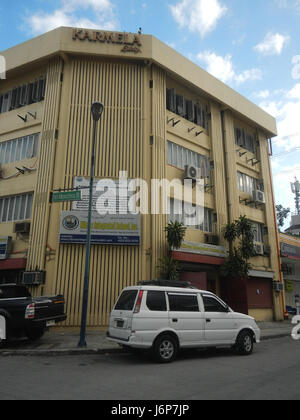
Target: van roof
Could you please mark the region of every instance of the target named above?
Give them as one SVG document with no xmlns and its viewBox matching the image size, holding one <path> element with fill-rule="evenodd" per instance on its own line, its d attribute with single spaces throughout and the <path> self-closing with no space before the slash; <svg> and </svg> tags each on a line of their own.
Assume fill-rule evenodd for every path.
<svg viewBox="0 0 300 420">
<path fill-rule="evenodd" d="M 158 291 L 164 289 L 162 290 L 168 291 L 182 293 L 198 293 L 198 292 L 210 294 L 214 295 L 211 292 L 190 287 L 191 288 L 183 288 L 177 287 L 163 286 L 143 285 L 137 285 L 135 286 L 129 286 L 123 289 L 124 290 L 135 290 L 133 289 L 140 290 L 154 290 Z"/>
</svg>

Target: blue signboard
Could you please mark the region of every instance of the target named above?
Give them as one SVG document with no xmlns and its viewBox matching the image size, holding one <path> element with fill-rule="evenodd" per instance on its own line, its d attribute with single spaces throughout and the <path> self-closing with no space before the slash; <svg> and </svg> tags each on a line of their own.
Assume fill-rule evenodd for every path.
<svg viewBox="0 0 300 420">
<path fill-rule="evenodd" d="M 11 244 L 12 238 L 10 237 L 0 237 L 0 260 L 4 260 L 7 259 L 8 256 L 11 249 Z"/>
</svg>

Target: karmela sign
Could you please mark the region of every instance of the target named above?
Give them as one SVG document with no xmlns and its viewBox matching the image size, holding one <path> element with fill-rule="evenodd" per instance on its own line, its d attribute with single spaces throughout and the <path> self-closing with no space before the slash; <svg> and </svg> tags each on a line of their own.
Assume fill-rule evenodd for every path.
<svg viewBox="0 0 300 420">
<path fill-rule="evenodd" d="M 108 32 L 92 30 L 77 29 L 73 29 L 73 34 L 72 36 L 73 40 L 78 40 L 83 41 L 87 40 L 91 42 L 96 42 L 118 44 L 123 45 L 129 47 L 141 47 L 142 43 L 141 42 L 141 38 L 139 34 L 122 32 Z"/>
</svg>

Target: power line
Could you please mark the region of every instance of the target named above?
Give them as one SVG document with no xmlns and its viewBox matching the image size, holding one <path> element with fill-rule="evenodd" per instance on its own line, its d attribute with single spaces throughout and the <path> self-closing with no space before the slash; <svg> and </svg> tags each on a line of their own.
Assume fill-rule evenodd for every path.
<svg viewBox="0 0 300 420">
<path fill-rule="evenodd" d="M 292 149 L 289 151 L 284 152 L 276 154 L 273 155 L 272 158 L 283 156 L 287 155 L 296 151 L 300 150 L 300 146 L 299 146 L 297 147 L 296 147 Z"/>
<path fill-rule="evenodd" d="M 282 175 L 280 174 L 287 173 L 300 170 L 300 166 L 295 166 L 297 167 L 294 167 L 290 169 L 285 170 L 277 173 L 273 173 L 273 176 Z"/>
</svg>

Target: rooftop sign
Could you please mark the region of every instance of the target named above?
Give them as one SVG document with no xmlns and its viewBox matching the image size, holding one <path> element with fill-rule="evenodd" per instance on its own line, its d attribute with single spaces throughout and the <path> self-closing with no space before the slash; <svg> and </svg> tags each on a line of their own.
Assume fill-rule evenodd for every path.
<svg viewBox="0 0 300 420">
<path fill-rule="evenodd" d="M 90 42 L 96 42 L 112 44 L 119 44 L 124 46 L 121 52 L 141 52 L 140 47 L 142 46 L 140 34 L 121 32 L 109 32 L 92 30 L 78 29 L 73 29 L 72 39 L 76 41 L 77 40 L 83 41 L 87 40 Z"/>
</svg>

